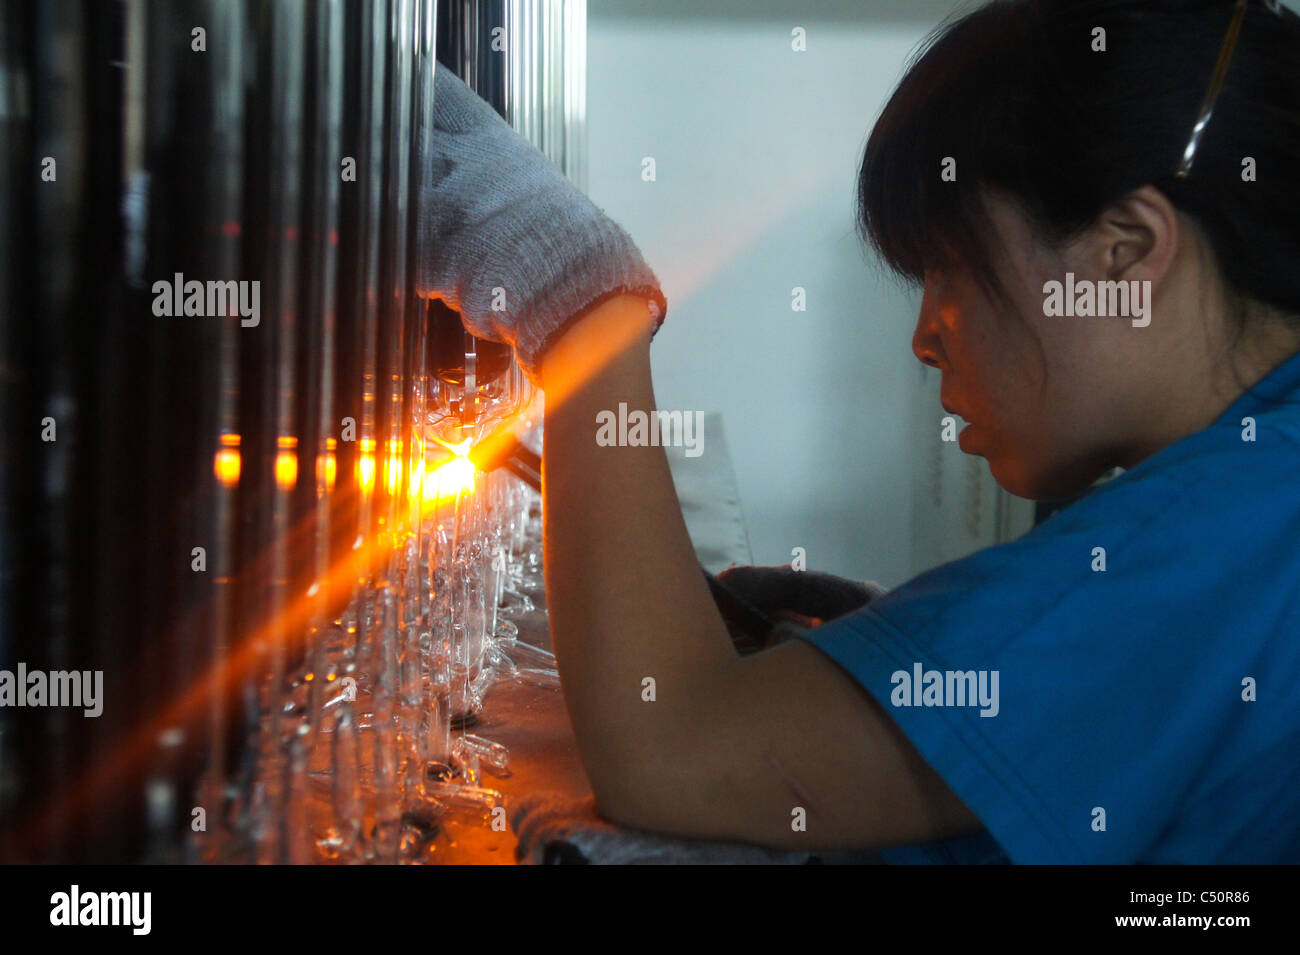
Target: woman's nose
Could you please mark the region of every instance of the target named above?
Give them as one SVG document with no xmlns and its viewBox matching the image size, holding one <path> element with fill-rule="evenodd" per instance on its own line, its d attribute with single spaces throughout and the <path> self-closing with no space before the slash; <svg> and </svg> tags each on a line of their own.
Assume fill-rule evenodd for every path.
<svg viewBox="0 0 1300 955">
<path fill-rule="evenodd" d="M 920 362 L 933 367 L 942 368 L 945 356 L 939 331 L 940 325 L 938 318 L 938 305 L 928 285 L 924 295 L 912 341 L 912 350 Z"/>
</svg>

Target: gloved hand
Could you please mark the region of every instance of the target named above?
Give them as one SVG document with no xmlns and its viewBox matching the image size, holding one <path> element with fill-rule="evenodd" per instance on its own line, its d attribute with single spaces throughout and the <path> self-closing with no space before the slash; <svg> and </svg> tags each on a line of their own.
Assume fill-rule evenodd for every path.
<svg viewBox="0 0 1300 955">
<path fill-rule="evenodd" d="M 787 565 L 771 566 L 740 566 L 729 568 L 716 575 L 733 593 L 777 621 L 777 626 L 757 648 L 747 644 L 746 649 L 758 649 L 773 646 L 822 623 L 858 609 L 885 593 L 885 589 L 873 581 L 860 582 L 817 571 L 795 570 Z"/>
<path fill-rule="evenodd" d="M 426 205 L 432 210 L 421 225 L 428 255 L 419 265 L 419 293 L 440 298 L 459 311 L 471 334 L 512 345 L 522 369 L 535 384 L 542 355 L 570 324 L 606 299 L 622 292 L 646 296 L 657 330 L 666 315 L 666 301 L 655 276 L 626 232 L 594 205 L 550 160 L 507 124 L 486 101 L 471 91 L 453 72 L 440 63 L 436 67 L 432 171 Z"/>
</svg>

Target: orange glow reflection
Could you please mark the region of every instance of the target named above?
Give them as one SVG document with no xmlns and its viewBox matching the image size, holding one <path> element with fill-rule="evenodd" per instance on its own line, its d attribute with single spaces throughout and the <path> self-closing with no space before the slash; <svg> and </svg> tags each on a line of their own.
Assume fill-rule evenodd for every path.
<svg viewBox="0 0 1300 955">
<path fill-rule="evenodd" d="M 220 484 L 226 487 L 232 487 L 238 484 L 241 468 L 241 458 L 239 449 L 240 441 L 240 434 L 222 433 L 220 437 L 221 448 L 217 451 L 214 460 L 214 473 Z"/>
<path fill-rule="evenodd" d="M 422 495 L 422 491 L 425 469 L 419 460 L 412 460 L 410 463 L 410 472 L 408 476 L 408 493 L 412 499 L 419 499 Z"/>
<path fill-rule="evenodd" d="M 239 450 L 224 448 L 217 452 L 214 462 L 214 473 L 218 480 L 223 486 L 232 487 L 238 484 L 240 474 L 241 462 Z"/>
<path fill-rule="evenodd" d="M 260 624 L 228 650 L 221 661 L 200 675 L 183 693 L 166 704 L 155 718 L 137 725 L 126 739 L 89 763 L 76 783 L 54 794 L 21 833 L 25 852 L 32 853 L 55 834 L 70 815 L 78 816 L 88 811 L 104 793 L 124 784 L 156 750 L 156 742 L 163 731 L 193 719 L 212 700 L 227 697 L 247 673 L 263 663 L 267 648 L 308 626 L 319 602 L 307 593 L 288 604 L 279 615 Z M 400 538 L 385 533 L 365 541 L 360 537 L 318 584 L 328 590 L 351 587 L 351 581 L 367 581 L 371 569 L 387 559 Z"/>
<path fill-rule="evenodd" d="M 297 444 L 297 438 L 292 436 L 280 436 L 277 440 L 278 450 L 275 463 L 275 477 L 277 485 L 284 489 L 290 489 L 296 484 L 298 471 L 296 450 Z"/>
<path fill-rule="evenodd" d="M 388 459 L 386 469 L 386 481 L 389 494 L 396 494 L 398 485 L 400 479 L 403 462 L 402 451 L 403 453 L 402 443 L 390 441 Z"/>
<path fill-rule="evenodd" d="M 337 444 L 335 438 L 326 438 L 326 452 L 318 456 L 316 475 L 318 487 L 323 486 L 325 490 L 332 491 L 336 483 L 337 471 L 337 459 L 335 451 Z"/>
<path fill-rule="evenodd" d="M 363 493 L 368 494 L 373 492 L 375 480 L 376 465 L 374 452 L 375 442 L 373 438 L 364 438 L 360 440 L 361 452 L 357 462 L 357 471 L 358 483 Z"/>
<path fill-rule="evenodd" d="M 422 484 L 422 496 L 426 504 L 434 504 L 454 498 L 460 493 L 468 493 L 474 491 L 476 470 L 468 456 L 473 443 L 471 438 L 455 444 L 434 438 L 438 443 L 453 453 L 452 457 L 438 464 L 427 467 Z"/>
</svg>

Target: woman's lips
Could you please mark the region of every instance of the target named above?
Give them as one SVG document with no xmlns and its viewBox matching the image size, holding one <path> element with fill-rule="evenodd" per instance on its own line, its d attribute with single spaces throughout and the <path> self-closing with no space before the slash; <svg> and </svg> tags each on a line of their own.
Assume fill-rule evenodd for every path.
<svg viewBox="0 0 1300 955">
<path fill-rule="evenodd" d="M 960 449 L 967 453 L 979 453 L 972 449 L 972 442 L 978 430 L 976 423 L 971 421 L 968 416 L 959 405 L 941 396 L 941 405 L 945 411 L 960 418 L 966 424 L 957 435 L 957 442 Z"/>
</svg>

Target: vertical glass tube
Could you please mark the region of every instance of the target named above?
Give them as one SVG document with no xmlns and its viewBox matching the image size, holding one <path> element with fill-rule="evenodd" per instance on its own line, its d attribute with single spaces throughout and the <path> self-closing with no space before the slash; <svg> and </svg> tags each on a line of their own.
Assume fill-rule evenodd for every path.
<svg viewBox="0 0 1300 955">
<path fill-rule="evenodd" d="M 449 762 L 453 721 L 471 719 L 492 677 L 489 655 L 513 569 L 530 549 L 530 493 L 504 472 L 443 481 L 429 474 L 524 409 L 530 392 L 505 347 L 467 337 L 456 315 L 437 317 L 411 284 L 428 202 L 435 57 L 441 57 L 581 185 L 583 88 L 579 0 L 179 0 L 18 3 L 0 25 L 0 171 L 17 182 L 57 155 L 59 187 L 0 194 L 0 344 L 32 384 L 0 383 L 4 420 L 55 421 L 59 440 L 39 443 L 25 432 L 0 432 L 7 468 L 0 472 L 0 664 L 104 671 L 106 710 L 98 721 L 52 712 L 0 711 L 0 757 L 13 784 L 0 787 L 0 858 L 64 861 L 172 857 L 186 838 L 193 859 L 307 860 L 319 852 L 396 859 L 403 811 L 430 762 Z M 206 293 L 167 317 L 155 312 L 156 282 L 173 283 L 187 302 L 191 283 L 257 283 L 257 317 L 230 301 L 208 315 Z M 96 755 L 141 752 L 121 791 L 95 788 L 118 771 Z M 84 324 L 86 289 L 96 289 L 97 322 Z M 205 834 L 186 826 L 196 805 L 208 814 Z M 190 48 L 196 23 L 207 31 L 203 57 Z M 505 57 L 491 47 L 500 26 L 509 31 Z M 362 835 L 362 817 L 379 822 L 373 842 Z M 91 791 L 83 819 L 70 807 Z"/>
</svg>

